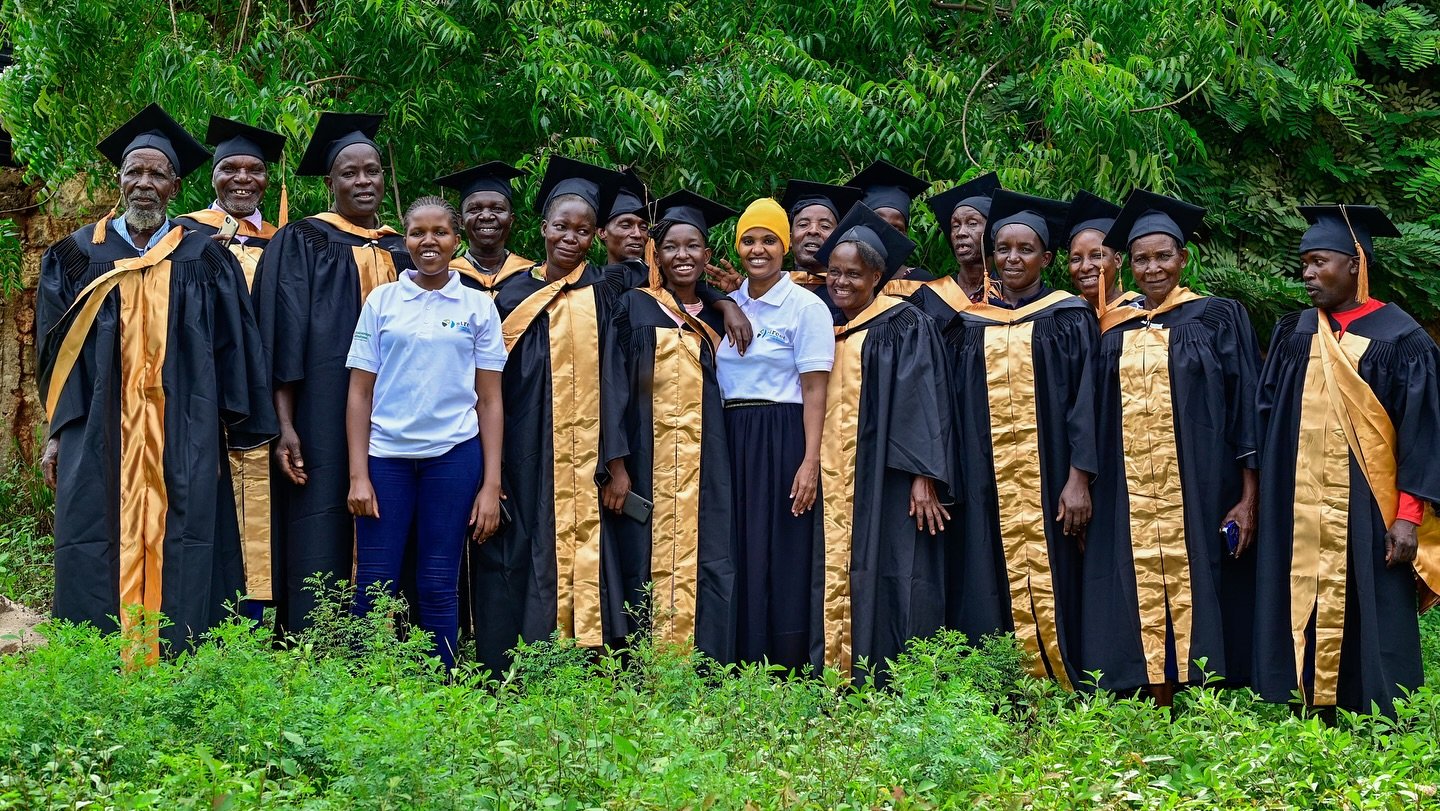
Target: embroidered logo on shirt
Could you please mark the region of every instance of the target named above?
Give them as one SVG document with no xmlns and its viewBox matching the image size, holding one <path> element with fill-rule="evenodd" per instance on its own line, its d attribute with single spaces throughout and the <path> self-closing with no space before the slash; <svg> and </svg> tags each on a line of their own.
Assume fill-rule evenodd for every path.
<svg viewBox="0 0 1440 811">
<path fill-rule="evenodd" d="M 354 342 L 367 342 L 371 339 L 371 334 L 367 332 L 357 330 L 354 336 Z"/>
<path fill-rule="evenodd" d="M 467 334 L 472 334 L 472 325 L 467 321 L 461 321 L 450 319 L 444 319 L 439 323 L 445 328 L 460 332 Z"/>
<path fill-rule="evenodd" d="M 756 338 L 767 340 L 770 342 L 788 346 L 790 342 L 780 331 L 765 326 L 756 333 Z"/>
</svg>

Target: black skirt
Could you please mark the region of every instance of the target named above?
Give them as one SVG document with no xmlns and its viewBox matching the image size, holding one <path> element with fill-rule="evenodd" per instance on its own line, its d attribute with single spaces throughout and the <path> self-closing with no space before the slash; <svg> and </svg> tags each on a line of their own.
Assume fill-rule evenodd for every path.
<svg viewBox="0 0 1440 811">
<path fill-rule="evenodd" d="M 809 634 L 811 599 L 811 572 L 815 508 L 798 517 L 792 514 L 790 492 L 805 451 L 803 405 L 749 401 L 739 404 L 730 402 L 725 410 L 735 502 L 738 619 L 736 653 L 741 662 L 769 661 L 798 671 L 809 663 Z"/>
</svg>

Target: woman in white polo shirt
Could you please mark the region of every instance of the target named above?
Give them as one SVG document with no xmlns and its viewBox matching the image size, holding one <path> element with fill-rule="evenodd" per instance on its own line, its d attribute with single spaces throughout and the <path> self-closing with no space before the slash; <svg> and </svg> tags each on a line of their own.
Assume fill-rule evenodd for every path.
<svg viewBox="0 0 1440 811">
<path fill-rule="evenodd" d="M 794 283 L 782 269 L 791 231 L 785 211 L 771 198 L 754 201 L 742 215 L 736 230 L 738 258 L 748 277 L 733 296 L 752 324 L 754 338 L 743 355 L 728 341 L 717 351 L 718 377 L 723 396 L 736 506 L 734 517 L 738 542 L 736 602 L 738 606 L 736 656 L 741 661 L 768 661 L 798 670 L 810 661 L 811 559 L 816 536 L 814 505 L 818 484 L 827 383 L 834 356 L 834 326 L 830 311 L 819 297 Z"/>
<path fill-rule="evenodd" d="M 458 634 L 458 576 L 468 521 L 477 542 L 494 533 L 500 522 L 500 466 L 503 425 L 500 379 L 506 358 L 497 311 L 489 295 L 462 285 L 459 274 L 447 267 L 460 242 L 460 217 L 442 197 L 422 197 L 412 204 L 405 217 L 405 243 L 417 269 L 402 272 L 396 282 L 373 289 L 362 308 L 347 361 L 351 373 L 346 417 L 350 470 L 349 506 L 356 519 L 356 614 L 370 609 L 372 588 L 379 582 L 393 591 L 410 538 L 416 543 L 416 587 L 420 626 L 434 636 L 436 653 L 448 672 L 453 666 Z"/>
</svg>

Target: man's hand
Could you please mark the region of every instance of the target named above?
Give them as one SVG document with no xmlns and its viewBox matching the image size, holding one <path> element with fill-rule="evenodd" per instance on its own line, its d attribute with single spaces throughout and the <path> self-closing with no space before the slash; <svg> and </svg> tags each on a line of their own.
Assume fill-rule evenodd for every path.
<svg viewBox="0 0 1440 811">
<path fill-rule="evenodd" d="M 57 439 L 51 437 L 45 444 L 40 461 L 45 483 L 54 491 L 57 487 L 57 477 L 59 444 Z"/>
<path fill-rule="evenodd" d="M 732 293 L 739 289 L 743 281 L 743 277 L 734 269 L 729 261 L 724 259 L 716 259 L 713 263 L 706 264 L 706 273 L 712 284 L 726 293 Z"/>
<path fill-rule="evenodd" d="M 1391 526 L 1385 537 L 1386 545 L 1386 559 L 1387 567 L 1413 563 L 1418 553 L 1417 525 L 1405 519 L 1396 519 Z"/>
<path fill-rule="evenodd" d="M 308 475 L 304 469 L 300 440 L 293 427 L 282 426 L 279 438 L 276 443 L 274 454 L 275 458 L 283 473 L 294 483 L 301 486 L 305 485 L 308 480 Z"/>
</svg>

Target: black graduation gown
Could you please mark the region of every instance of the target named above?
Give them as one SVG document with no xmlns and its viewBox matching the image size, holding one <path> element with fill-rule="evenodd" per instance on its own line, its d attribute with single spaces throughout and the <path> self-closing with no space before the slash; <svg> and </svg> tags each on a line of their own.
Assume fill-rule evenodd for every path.
<svg viewBox="0 0 1440 811">
<path fill-rule="evenodd" d="M 1042 289 L 1037 298 L 1004 316 L 986 315 L 987 308 L 966 310 L 951 322 L 944 333 L 954 352 L 951 384 L 954 389 L 965 509 L 958 565 L 947 567 L 947 623 L 976 641 L 991 633 L 1015 631 L 1031 653 L 1043 652 L 1032 669 L 1038 676 L 1048 674 L 1072 686 L 1080 683 L 1075 664 L 1080 603 L 1081 555 L 1076 540 L 1064 535 L 1058 520 L 1059 498 L 1072 466 L 1093 475 L 1098 470 L 1095 440 L 1094 355 L 1099 336 L 1096 318 L 1081 298 Z M 1006 552 L 1007 542 L 1021 554 L 1016 587 L 1012 590 Z M 992 434 L 1005 438 L 999 483 Z M 1008 338 L 999 317 L 1015 319 Z M 1014 435 L 1009 432 L 1034 426 L 1036 433 Z M 1017 627 L 1017 615 L 1036 618 Z M 1002 517 L 1013 529 L 1002 535 Z M 1000 360 L 987 364 L 987 349 Z M 1028 336 L 1030 352 L 1022 351 Z"/>
<path fill-rule="evenodd" d="M 951 449 L 954 437 L 946 351 L 937 325 L 904 300 L 881 295 L 837 340 L 835 368 L 831 371 L 822 461 L 811 583 L 811 664 L 817 669 L 832 665 L 863 680 L 862 658 L 868 662 L 868 671 L 883 680 L 888 661 L 897 658 L 909 640 L 934 634 L 944 623 L 944 562 L 947 538 L 918 530 L 908 507 L 914 476 L 933 478 L 940 501 L 948 503 L 955 479 Z"/>
<path fill-rule="evenodd" d="M 627 612 L 623 603 L 606 604 L 607 610 L 626 619 L 626 634 L 641 630 L 640 620 L 649 616 L 661 627 L 673 616 L 676 632 L 690 628 L 697 649 L 720 662 L 733 662 L 735 638 L 733 500 L 722 401 L 715 370 L 714 348 L 703 337 L 699 344 L 698 367 L 691 369 L 688 353 L 673 352 L 688 371 L 673 382 L 683 387 L 673 404 L 674 408 L 698 407 L 699 453 L 693 453 L 693 434 L 676 452 L 676 459 L 665 460 L 683 478 L 687 470 L 699 473 L 695 483 L 668 488 L 679 498 L 694 498 L 693 509 L 657 502 L 652 520 L 645 525 L 624 517 L 606 516 L 612 526 L 624 589 L 611 590 L 607 596 L 638 607 L 651 602 L 665 617 Z M 663 337 L 680 335 L 681 329 L 654 296 L 637 289 L 620 295 L 611 317 L 620 362 L 605 366 L 604 374 L 624 377 L 603 387 L 606 395 L 626 394 L 626 400 L 611 407 L 623 413 L 629 453 L 625 463 L 635 493 L 656 502 L 655 488 L 657 428 L 654 416 L 656 373 Z M 657 545 L 678 544 L 673 556 L 681 560 L 693 555 L 693 563 L 663 563 L 660 570 L 679 573 L 672 578 L 678 588 L 645 600 L 645 587 L 655 579 L 654 553 Z M 705 307 L 697 317 L 722 337 L 724 333 L 723 320 L 712 307 Z M 662 293 L 678 311 L 681 306 L 669 291 Z M 675 351 L 674 341 L 663 341 L 665 347 Z M 663 516 L 678 513 L 669 523 Z M 694 486 L 695 496 L 683 494 Z M 681 566 L 694 571 L 679 572 Z"/>
<path fill-rule="evenodd" d="M 1300 446 L 1302 409 L 1311 342 L 1318 328 L 1318 310 L 1309 309 L 1283 317 L 1276 327 L 1261 378 L 1257 401 L 1261 442 L 1260 532 L 1257 541 L 1254 689 L 1269 702 L 1288 702 L 1297 687 L 1297 671 L 1291 631 L 1291 569 L 1296 519 L 1294 510 L 1297 468 L 1317 464 Z M 1348 452 L 1348 481 L 1345 595 L 1335 705 L 1357 712 L 1370 712 L 1372 701 L 1387 715 L 1403 689 L 1419 687 L 1424 681 L 1418 629 L 1416 580 L 1411 566 L 1385 566 L 1385 521 L 1354 455 Z M 1440 433 L 1440 350 L 1420 326 L 1400 308 L 1390 303 L 1352 323 L 1347 334 L 1370 339 L 1357 369 L 1393 422 L 1398 441 L 1398 488 L 1433 506 L 1440 502 L 1440 457 L 1434 444 Z M 1314 703 L 1315 615 L 1312 610 L 1306 632 L 1305 696 Z M 1344 481 L 1329 488 L 1344 497 Z"/>
<path fill-rule="evenodd" d="M 1151 322 L 1164 332 L 1147 336 L 1144 318 L 1134 318 L 1107 330 L 1100 339 L 1097 401 L 1100 472 L 1093 485 L 1094 518 L 1085 553 L 1080 659 L 1083 672 L 1102 670 L 1101 689 L 1128 690 L 1168 680 L 1201 684 L 1207 671 L 1234 683 L 1246 677 L 1253 592 L 1253 551 L 1236 561 L 1218 531 L 1225 516 L 1241 498 L 1243 469 L 1256 467 L 1258 443 L 1254 415 L 1254 395 L 1260 370 L 1256 336 L 1242 305 L 1230 299 L 1201 297 L 1155 316 Z M 1131 519 L 1145 521 L 1147 555 L 1140 558 L 1154 615 L 1146 617 L 1152 660 L 1147 670 Z M 1138 382 L 1127 375 L 1142 375 L 1141 358 L 1148 355 L 1150 374 Z M 1162 384 L 1168 384 L 1168 403 L 1160 401 Z M 1153 338 L 1160 346 L 1144 345 L 1141 339 Z M 1151 402 L 1142 387 L 1156 392 Z M 1206 659 L 1204 671 L 1193 662 Z M 1227 635 L 1226 618 L 1235 624 Z M 1169 377 L 1155 366 L 1164 363 Z M 1130 481 L 1140 490 L 1131 495 Z"/>
<path fill-rule="evenodd" d="M 234 602 L 245 586 L 226 449 L 261 446 L 275 434 L 275 424 L 258 332 L 240 267 L 229 253 L 202 234 L 186 232 L 169 257 L 169 285 L 106 294 L 50 417 L 50 435 L 59 442 L 55 520 L 55 617 L 114 629 L 122 598 L 161 611 L 171 623 L 160 635 L 175 650 L 226 618 L 225 602 Z M 36 310 L 40 390 L 44 397 L 57 370 L 57 355 L 77 317 L 70 309 L 82 290 L 121 260 L 139 256 L 109 222 L 101 245 L 92 243 L 93 226 L 84 227 L 52 246 L 43 256 Z M 145 331 L 142 317 L 132 312 L 121 326 L 122 295 L 165 313 L 166 324 Z M 158 380 L 142 381 L 144 395 L 127 387 L 125 377 L 163 352 Z M 144 500 L 148 526 L 159 520 L 158 532 L 149 537 L 122 516 L 125 489 L 131 491 L 129 515 Z M 147 419 L 132 410 L 142 400 L 153 409 Z M 122 543 L 154 544 L 149 552 L 122 548 Z M 160 451 L 158 458 L 132 453 L 135 448 Z M 142 272 L 147 280 L 157 279 L 153 268 Z"/>
<path fill-rule="evenodd" d="M 960 285 L 956 276 L 948 276 L 933 280 L 922 285 L 907 297 L 908 301 L 933 319 L 943 329 L 961 311 L 973 303 Z"/>
<path fill-rule="evenodd" d="M 520 640 L 531 642 L 549 638 L 558 629 L 561 580 L 557 558 L 557 508 L 588 516 L 603 514 L 598 486 L 609 478 L 602 461 L 629 455 L 620 416 L 609 405 L 624 401 L 624 393 L 600 395 L 602 386 L 624 386 L 623 377 L 604 375 L 607 364 L 616 363 L 611 312 L 622 291 L 621 276 L 589 263 L 577 281 L 567 286 L 565 295 L 593 297 L 597 346 L 575 348 L 596 353 L 599 374 L 573 382 L 583 399 L 595 398 L 599 402 L 598 461 L 593 471 L 583 471 L 571 502 L 593 498 L 593 505 L 559 501 L 556 487 L 552 371 L 570 375 L 574 369 L 552 370 L 550 315 L 541 311 L 512 345 L 502 379 L 505 416 L 503 487 L 512 521 L 471 553 L 470 560 L 478 662 L 501 674 L 510 664 L 509 650 Z M 625 602 L 609 590 L 622 588 L 621 567 L 612 541 L 613 521 L 600 519 L 600 606 L 611 606 Z M 502 285 L 495 303 L 510 335 L 512 314 L 547 284 L 526 272 Z M 600 609 L 602 644 L 622 644 L 627 628 L 625 617 Z M 577 531 L 576 539 L 592 544 L 595 535 Z M 574 448 L 564 454 L 596 452 L 594 448 Z"/>
<path fill-rule="evenodd" d="M 273 536 L 275 547 L 277 617 L 280 627 L 294 633 L 306 629 L 317 600 L 304 581 L 318 572 L 336 581 L 353 579 L 354 521 L 347 504 L 349 472 L 345 417 L 350 372 L 344 365 L 364 299 L 357 248 L 377 267 L 373 281 L 387 282 L 413 265 L 398 233 L 382 236 L 376 242 L 311 216 L 280 228 L 264 254 L 254 287 L 255 308 L 275 384 L 295 384 L 294 424 L 308 477 L 306 485 L 297 487 L 278 468 L 272 471 Z"/>
</svg>

